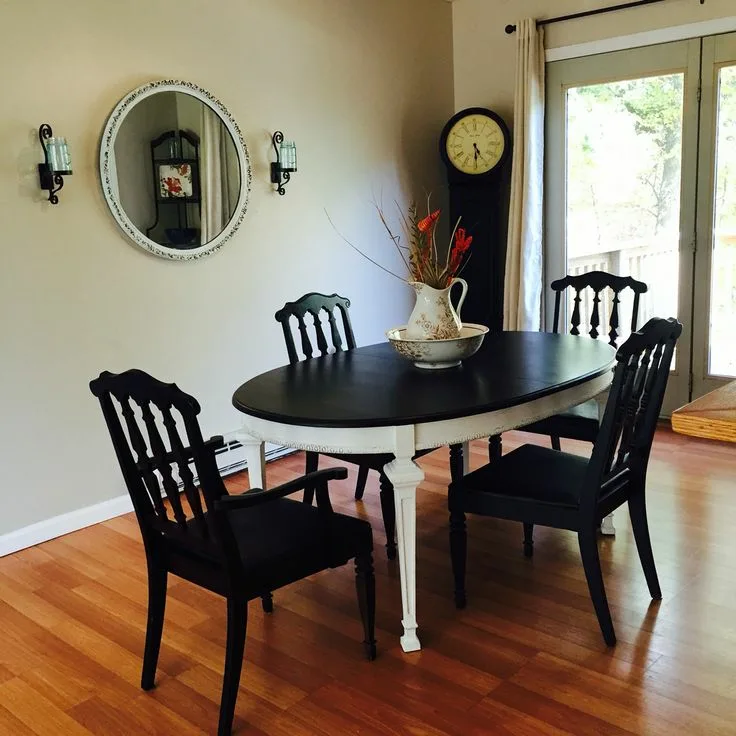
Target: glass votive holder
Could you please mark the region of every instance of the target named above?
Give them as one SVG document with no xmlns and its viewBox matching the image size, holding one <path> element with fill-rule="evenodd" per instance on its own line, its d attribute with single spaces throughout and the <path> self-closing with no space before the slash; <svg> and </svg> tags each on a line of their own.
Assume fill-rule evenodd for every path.
<svg viewBox="0 0 736 736">
<path fill-rule="evenodd" d="M 71 172 L 71 160 L 70 155 L 66 141 L 64 137 L 51 137 L 46 140 L 46 154 L 51 172 Z"/>
<path fill-rule="evenodd" d="M 71 157 L 70 153 L 66 139 L 62 137 L 63 138 L 58 139 L 61 141 L 60 146 L 61 149 L 60 158 L 63 164 L 64 168 L 63 170 L 70 173 L 72 170 Z"/>
</svg>

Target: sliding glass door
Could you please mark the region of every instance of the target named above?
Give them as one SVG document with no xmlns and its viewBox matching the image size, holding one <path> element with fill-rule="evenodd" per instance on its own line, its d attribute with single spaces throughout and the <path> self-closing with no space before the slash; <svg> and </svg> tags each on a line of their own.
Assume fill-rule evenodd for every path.
<svg viewBox="0 0 736 736">
<path fill-rule="evenodd" d="M 697 230 L 698 234 L 695 264 L 695 306 L 693 324 L 693 396 L 699 396 L 736 377 L 736 34 L 703 39 L 700 153 L 698 171 Z"/>
<path fill-rule="evenodd" d="M 677 316 L 684 326 L 663 409 L 667 413 L 736 374 L 736 341 L 730 337 L 736 318 L 736 35 L 702 40 L 698 39 L 548 64 L 547 84 L 547 202 L 546 233 L 548 282 L 567 273 L 603 270 L 643 280 L 650 288 L 640 304 L 639 325 L 653 316 Z M 630 303 L 624 303 L 623 314 L 629 314 Z"/>
<path fill-rule="evenodd" d="M 639 325 L 653 316 L 679 316 L 685 327 L 680 346 L 690 344 L 689 318 L 692 308 L 692 288 L 696 185 L 692 172 L 697 162 L 698 81 L 701 43 L 687 41 L 548 64 L 547 93 L 547 280 L 573 273 L 600 270 L 633 277 L 649 285 L 639 308 Z M 679 348 L 666 400 L 668 410 L 687 401 L 691 360 Z M 623 301 L 622 315 L 630 315 L 631 302 Z M 628 334 L 628 324 L 622 323 L 622 339 Z"/>
</svg>

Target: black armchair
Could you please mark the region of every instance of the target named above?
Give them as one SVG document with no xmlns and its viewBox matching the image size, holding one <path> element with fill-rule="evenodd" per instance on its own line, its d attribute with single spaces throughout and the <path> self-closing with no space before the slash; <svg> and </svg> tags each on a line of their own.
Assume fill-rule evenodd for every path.
<svg viewBox="0 0 736 736">
<path fill-rule="evenodd" d="M 375 586 L 372 560 L 372 531 L 368 522 L 333 512 L 328 495 L 328 481 L 347 478 L 347 471 L 342 467 L 316 472 L 267 491 L 255 489 L 238 496 L 229 496 L 215 462 L 215 451 L 222 443 L 222 437 L 204 442 L 197 418 L 200 408 L 196 400 L 173 384 L 166 384 L 137 369 L 116 375 L 106 371 L 90 383 L 91 392 L 98 398 L 139 524 L 147 558 L 149 602 L 141 685 L 144 690 L 153 688 L 163 628 L 168 573 L 174 574 L 225 597 L 227 604 L 227 631 L 225 663 L 218 729 L 219 736 L 231 734 L 245 643 L 248 601 L 261 596 L 265 611 L 272 611 L 271 591 L 325 569 L 338 567 L 355 558 L 358 601 L 365 633 L 364 648 L 369 660 L 377 656 L 374 636 Z M 316 491 L 317 507 L 286 498 L 304 489 Z"/>
</svg>

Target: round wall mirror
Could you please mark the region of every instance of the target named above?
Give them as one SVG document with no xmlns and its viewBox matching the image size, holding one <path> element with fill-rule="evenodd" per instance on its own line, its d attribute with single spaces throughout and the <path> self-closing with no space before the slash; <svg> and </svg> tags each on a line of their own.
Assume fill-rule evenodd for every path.
<svg viewBox="0 0 736 736">
<path fill-rule="evenodd" d="M 133 242 L 158 256 L 183 260 L 198 258 L 213 252 L 230 239 L 241 223 L 247 207 L 251 178 L 247 149 L 237 124 L 226 108 L 207 91 L 189 82 L 165 80 L 146 84 L 126 95 L 113 110 L 103 132 L 100 153 L 100 176 L 106 201 L 116 221 Z"/>
</svg>

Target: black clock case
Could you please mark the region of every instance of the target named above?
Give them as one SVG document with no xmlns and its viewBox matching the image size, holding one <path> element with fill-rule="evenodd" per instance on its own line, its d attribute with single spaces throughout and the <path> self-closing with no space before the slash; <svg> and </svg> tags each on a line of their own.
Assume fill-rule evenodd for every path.
<svg viewBox="0 0 736 736">
<path fill-rule="evenodd" d="M 511 137 L 508 127 L 499 115 L 485 108 L 476 107 L 465 109 L 454 115 L 445 126 L 439 139 L 440 155 L 447 168 L 449 192 L 449 210 L 451 227 L 461 218 L 460 224 L 473 239 L 467 264 L 459 275 L 468 282 L 468 294 L 461 313 L 462 321 L 487 325 L 491 331 L 500 332 L 503 326 L 503 298 L 506 248 L 510 194 L 511 167 Z M 469 175 L 458 171 L 452 164 L 446 152 L 446 140 L 450 129 L 461 118 L 474 113 L 482 114 L 492 118 L 499 124 L 505 139 L 504 153 L 496 166 L 484 175 Z"/>
</svg>

